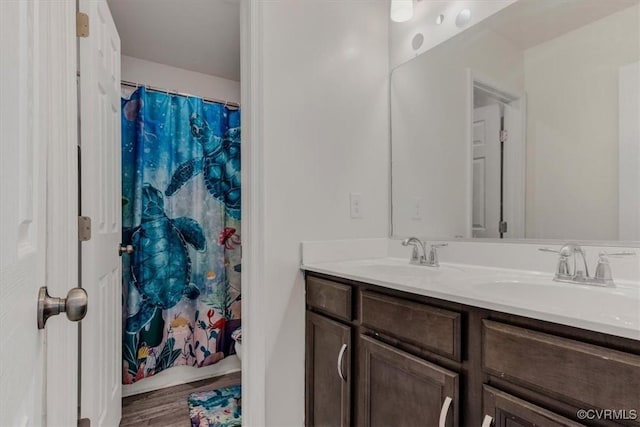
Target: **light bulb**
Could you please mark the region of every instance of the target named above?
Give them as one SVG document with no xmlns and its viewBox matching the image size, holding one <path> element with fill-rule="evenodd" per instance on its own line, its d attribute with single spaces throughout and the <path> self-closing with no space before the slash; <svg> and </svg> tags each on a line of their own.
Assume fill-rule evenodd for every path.
<svg viewBox="0 0 640 427">
<path fill-rule="evenodd" d="M 405 22 L 409 20 L 413 17 L 413 0 L 391 0 L 390 13 L 390 17 L 392 21 L 397 22 Z"/>
</svg>

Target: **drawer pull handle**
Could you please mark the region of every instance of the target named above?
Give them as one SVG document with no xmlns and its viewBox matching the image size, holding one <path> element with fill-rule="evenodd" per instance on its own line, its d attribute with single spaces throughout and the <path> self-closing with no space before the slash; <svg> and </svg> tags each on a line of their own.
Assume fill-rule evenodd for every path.
<svg viewBox="0 0 640 427">
<path fill-rule="evenodd" d="M 452 398 L 448 396 L 447 396 L 444 401 L 441 409 L 439 421 L 439 427 L 445 427 L 447 415 L 448 415 L 449 408 L 452 402 Z"/>
<path fill-rule="evenodd" d="M 344 354 L 347 348 L 347 344 L 343 344 L 338 355 L 337 363 L 337 367 L 338 373 L 341 379 L 346 382 L 346 378 L 344 377 L 343 370 L 343 364 Z"/>
<path fill-rule="evenodd" d="M 480 427 L 491 427 L 491 426 L 493 422 L 493 417 L 492 417 L 489 415 L 485 415 L 484 420 L 483 418 L 482 426 Z"/>
</svg>

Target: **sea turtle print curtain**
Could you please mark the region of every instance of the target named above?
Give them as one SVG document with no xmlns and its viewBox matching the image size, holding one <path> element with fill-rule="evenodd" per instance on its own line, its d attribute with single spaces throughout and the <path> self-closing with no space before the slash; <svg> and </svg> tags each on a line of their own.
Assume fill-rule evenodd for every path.
<svg viewBox="0 0 640 427">
<path fill-rule="evenodd" d="M 127 99 L 122 99 L 122 147 L 123 243 L 133 245 L 134 253 L 123 256 L 123 383 L 129 384 L 176 365 L 201 367 L 213 364 L 234 353 L 232 333 L 240 327 L 240 111 L 192 97 L 179 96 L 148 90 L 141 86 Z"/>
</svg>

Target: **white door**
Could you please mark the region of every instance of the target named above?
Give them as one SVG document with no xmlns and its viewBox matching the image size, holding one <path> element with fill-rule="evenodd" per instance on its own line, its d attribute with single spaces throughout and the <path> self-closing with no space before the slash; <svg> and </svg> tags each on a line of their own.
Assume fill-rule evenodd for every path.
<svg viewBox="0 0 640 427">
<path fill-rule="evenodd" d="M 0 426 L 76 425 L 77 421 L 77 324 L 68 321 L 63 314 L 49 319 L 44 330 L 37 329 L 37 297 L 39 288 L 46 285 L 51 296 L 64 297 L 70 288 L 77 286 L 77 143 L 75 6 L 72 2 L 0 1 L 0 302 L 0 328 Z"/>
<path fill-rule="evenodd" d="M 500 108 L 498 104 L 494 104 L 474 109 L 473 130 L 473 185 L 472 208 L 472 221 L 473 237 L 499 237 L 500 205 L 500 177 L 501 173 L 500 158 L 500 123 L 501 119 Z"/>
<path fill-rule="evenodd" d="M 79 0 L 80 11 L 89 15 L 89 36 L 80 40 L 81 215 L 90 217 L 92 221 L 92 235 L 90 240 L 81 244 L 81 280 L 91 299 L 91 309 L 82 324 L 81 367 L 81 418 L 90 418 L 91 426 L 118 426 L 121 417 L 122 337 L 122 309 L 121 264 L 118 252 L 121 236 L 121 232 L 120 111 L 120 40 L 106 1 L 102 0 Z"/>
</svg>

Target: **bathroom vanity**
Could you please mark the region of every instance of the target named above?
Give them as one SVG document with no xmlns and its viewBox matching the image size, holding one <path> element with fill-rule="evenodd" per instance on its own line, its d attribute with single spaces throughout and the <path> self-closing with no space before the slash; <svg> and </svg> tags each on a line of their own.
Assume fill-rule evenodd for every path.
<svg viewBox="0 0 640 427">
<path fill-rule="evenodd" d="M 574 320 L 547 321 L 557 315 L 519 315 L 527 304 L 511 309 L 477 298 L 477 306 L 469 296 L 463 304 L 460 297 L 436 298 L 430 288 L 414 282 L 417 291 L 406 291 L 411 275 L 399 266 L 393 275 L 400 278 L 396 286 L 383 286 L 381 281 L 352 279 L 357 275 L 338 269 L 305 267 L 306 276 L 306 425 L 311 426 L 531 426 L 640 425 L 640 342 L 634 334 L 637 318 L 625 323 L 630 329 L 615 331 L 617 335 L 604 332 L 614 330 L 603 323 L 587 328 L 567 325 L 587 325 Z M 461 275 L 455 280 L 455 267 L 449 267 L 454 281 L 463 282 Z M 613 301 L 602 297 L 603 311 L 611 309 L 603 306 Z M 427 274 L 448 274 L 447 268 Z M 451 294 L 464 295 L 452 285 Z M 387 265 L 380 270 L 394 271 Z M 595 411 L 613 410 L 607 414 Z M 390 275 L 383 280 L 391 282 Z"/>
</svg>

